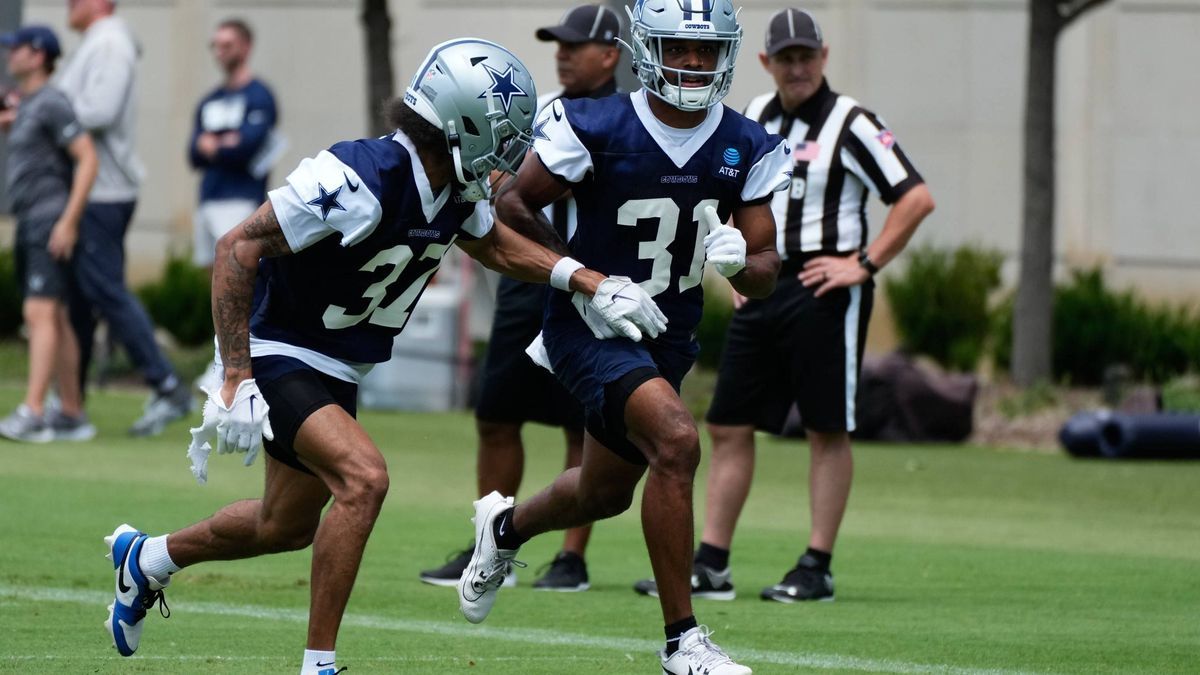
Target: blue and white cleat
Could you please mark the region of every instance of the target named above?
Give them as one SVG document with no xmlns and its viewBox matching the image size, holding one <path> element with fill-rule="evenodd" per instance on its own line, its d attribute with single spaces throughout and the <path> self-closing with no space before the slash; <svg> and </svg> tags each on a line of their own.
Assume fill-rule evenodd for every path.
<svg viewBox="0 0 1200 675">
<path fill-rule="evenodd" d="M 169 585 L 170 578 L 165 583 L 143 574 L 138 563 L 139 555 L 148 536 L 126 524 L 121 524 L 111 535 L 103 538 L 110 549 L 106 557 L 113 562 L 115 573 L 115 601 L 108 607 L 109 615 L 104 624 L 112 638 L 114 646 L 122 656 L 131 656 L 138 648 L 143 621 L 148 610 L 157 602 L 165 619 L 170 613 L 165 601 L 162 589 Z"/>
</svg>

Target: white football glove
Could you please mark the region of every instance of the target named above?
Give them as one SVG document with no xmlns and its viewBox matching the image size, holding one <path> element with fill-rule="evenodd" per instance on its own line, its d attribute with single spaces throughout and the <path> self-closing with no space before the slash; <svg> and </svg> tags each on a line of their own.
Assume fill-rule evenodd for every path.
<svg viewBox="0 0 1200 675">
<path fill-rule="evenodd" d="M 667 318 L 648 294 L 637 284 L 627 277 L 611 276 L 600 283 L 595 294 L 588 304 L 588 309 L 598 314 L 608 326 L 619 335 L 635 341 L 640 341 L 644 333 L 653 338 L 666 330 Z M 585 314 L 584 318 L 590 327 L 594 325 Z M 601 338 L 595 327 L 592 332 Z"/>
<path fill-rule="evenodd" d="M 201 426 L 189 429 L 192 439 L 188 448 L 187 455 L 191 462 L 191 470 L 197 482 L 202 485 L 207 482 L 207 460 L 213 448 L 207 439 L 216 436 L 217 418 L 215 408 L 210 399 L 206 401 L 203 407 L 203 418 Z M 207 393 L 208 389 L 202 388 Z"/>
<path fill-rule="evenodd" d="M 590 307 L 591 298 L 582 293 L 576 292 L 572 296 L 572 303 L 589 328 L 597 339 L 609 339 L 621 336 L 605 320 L 598 311 Z"/>
<path fill-rule="evenodd" d="M 532 342 L 526 347 L 525 352 L 537 366 L 543 368 L 553 374 L 553 370 L 543 339 L 543 333 L 539 332 Z"/>
<path fill-rule="evenodd" d="M 704 239 L 706 258 L 723 277 L 732 277 L 744 269 L 746 265 L 746 242 L 739 230 L 720 222 L 716 210 L 711 206 L 706 206 L 702 213 L 702 218 L 708 229 L 709 233 Z"/>
<path fill-rule="evenodd" d="M 220 395 L 220 390 L 204 390 L 209 396 L 204 408 L 204 422 L 200 428 L 201 437 L 215 435 L 217 442 L 217 453 L 222 454 L 236 452 L 245 453 L 244 465 L 250 466 L 256 458 L 263 439 L 272 440 L 274 436 L 268 417 L 269 407 L 258 388 L 254 379 L 250 378 L 239 383 L 231 404 L 226 406 Z"/>
</svg>

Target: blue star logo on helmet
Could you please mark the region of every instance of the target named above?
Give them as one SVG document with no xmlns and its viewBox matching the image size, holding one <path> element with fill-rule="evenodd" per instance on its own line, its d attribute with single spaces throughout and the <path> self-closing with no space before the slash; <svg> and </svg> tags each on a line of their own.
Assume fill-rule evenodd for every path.
<svg viewBox="0 0 1200 675">
<path fill-rule="evenodd" d="M 740 162 L 741 158 L 740 152 L 736 148 L 730 147 L 723 152 L 723 158 L 726 164 L 732 166 L 736 165 Z"/>
<path fill-rule="evenodd" d="M 343 186 L 338 186 L 338 188 L 331 192 L 328 191 L 318 182 L 319 196 L 310 201 L 306 202 L 306 204 L 320 207 L 322 220 L 325 221 L 332 210 L 336 210 L 347 211 L 337 200 L 338 196 L 341 191 Z"/>
<path fill-rule="evenodd" d="M 500 100 L 502 109 L 507 116 L 512 104 L 512 99 L 519 96 L 528 98 L 528 93 L 521 88 L 514 80 L 516 74 L 513 65 L 509 64 L 508 69 L 502 73 L 485 63 L 483 65 L 492 80 L 492 85 L 477 97 L 484 100 L 490 96 L 497 96 Z"/>
</svg>

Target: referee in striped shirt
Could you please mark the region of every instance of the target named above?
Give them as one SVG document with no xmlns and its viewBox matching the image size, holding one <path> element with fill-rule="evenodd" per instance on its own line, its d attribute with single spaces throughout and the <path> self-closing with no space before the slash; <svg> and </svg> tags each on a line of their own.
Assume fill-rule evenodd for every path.
<svg viewBox="0 0 1200 675">
<path fill-rule="evenodd" d="M 707 422 L 713 442 L 705 526 L 696 560 L 695 586 L 711 586 L 717 596 L 733 597 L 728 555 L 736 521 L 749 491 L 754 463 L 754 429 L 779 433 L 791 405 L 797 403 L 811 449 L 810 484 L 811 527 L 807 549 L 779 584 L 762 589 L 761 598 L 785 602 L 834 599 L 830 560 L 849 494 L 853 467 L 849 433 L 855 429 L 855 397 L 874 288 L 873 275 L 897 256 L 934 205 L 928 189 L 886 125 L 852 98 L 832 91 L 823 75 L 829 50 L 811 13 L 788 8 L 771 17 L 760 62 L 774 79 L 778 91 L 753 98 L 745 114 L 791 142 L 795 164 L 791 191 L 776 193 L 772 205 L 777 225 L 777 246 L 783 262 L 776 292 L 764 301 L 735 298 L 737 308 L 731 325 Z M 879 235 L 869 241 L 866 210 L 871 193 L 891 207 Z"/>
</svg>

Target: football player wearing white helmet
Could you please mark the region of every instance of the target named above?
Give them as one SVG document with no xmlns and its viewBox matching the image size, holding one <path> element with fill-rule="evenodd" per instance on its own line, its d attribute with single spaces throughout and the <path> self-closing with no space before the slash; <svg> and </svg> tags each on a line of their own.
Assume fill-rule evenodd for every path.
<svg viewBox="0 0 1200 675">
<path fill-rule="evenodd" d="M 734 68 L 742 36 L 742 28 L 737 19 L 738 12 L 729 0 L 638 0 L 633 10 L 626 8 L 631 22 L 631 40 L 627 47 L 631 49 L 634 70 L 645 89 L 674 107 L 689 111 L 702 111 L 723 100 L 732 85 Z M 677 62 L 669 53 L 669 49 L 677 49 L 679 40 L 702 40 L 707 48 L 712 50 L 713 59 L 701 65 Z"/>
<path fill-rule="evenodd" d="M 527 69 L 516 56 L 495 43 L 469 38 L 438 44 L 424 61 L 403 98 L 391 107 L 398 130 L 389 136 L 338 143 L 301 163 L 254 214 L 219 240 L 213 275 L 214 321 L 225 382 L 209 393 L 202 425 L 194 430 L 189 454 L 197 480 L 206 480 L 210 438 L 216 436 L 218 452 L 240 452 L 251 465 L 261 445 L 267 452 L 263 497 L 230 504 L 209 518 L 168 535 L 152 537 L 123 524 L 107 540 L 116 575 L 116 596 L 107 625 L 122 656 L 137 650 L 146 610 L 159 600 L 173 573 L 200 562 L 237 559 L 313 546 L 308 634 L 301 675 L 335 672 L 335 639 L 366 545 L 390 483 L 383 455 L 355 418 L 357 383 L 373 364 L 390 359 L 392 345 L 445 252 L 455 244 L 486 265 L 515 276 L 599 298 L 592 311 L 617 333 L 633 336 L 660 329 L 656 309 L 648 297 L 495 223 L 486 200 L 492 171 L 514 171 L 528 144 L 536 94 Z"/>
<path fill-rule="evenodd" d="M 694 337 L 703 303 L 702 277 L 706 260 L 745 296 L 764 297 L 773 291 L 779 266 L 770 196 L 790 185 L 791 163 L 785 140 L 719 103 L 729 88 L 741 30 L 730 0 L 640 0 L 630 13 L 634 62 L 645 88 L 627 95 L 556 101 L 539 114 L 532 147 L 538 161 L 524 162 L 511 186 L 496 197 L 499 219 L 519 230 L 547 227 L 539 210 L 570 190 L 577 204 L 578 224 L 568 244 L 572 255 L 596 269 L 628 278 L 652 297 L 667 316 L 669 325 L 652 340 L 598 339 L 603 334 L 577 315 L 571 293 L 551 292 L 541 335 L 548 362 L 556 376 L 585 406 L 585 441 L 581 467 L 563 472 L 552 485 L 518 505 L 496 493 L 477 501 L 475 554 L 460 582 L 460 608 L 471 622 L 485 619 L 520 546 L 531 536 L 611 517 L 629 509 L 640 478 L 647 475 L 641 510 L 645 539 L 659 591 L 667 643 L 660 656 L 664 674 L 742 675 L 751 672 L 715 646 L 693 613 L 690 592 L 693 482 L 700 451 L 695 422 L 677 392 L 699 349 Z"/>
</svg>

